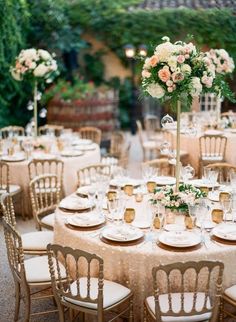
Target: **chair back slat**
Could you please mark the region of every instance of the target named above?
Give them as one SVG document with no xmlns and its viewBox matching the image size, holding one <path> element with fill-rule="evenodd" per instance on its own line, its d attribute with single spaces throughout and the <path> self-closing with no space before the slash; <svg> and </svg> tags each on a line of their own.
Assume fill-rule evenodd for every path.
<svg viewBox="0 0 236 322">
<path fill-rule="evenodd" d="M 0 137 L 3 139 L 7 138 L 10 136 L 10 132 L 12 136 L 24 136 L 25 131 L 23 127 L 19 126 L 6 126 L 8 127 L 4 127 L 0 129 Z"/>
<path fill-rule="evenodd" d="M 81 138 L 84 139 L 89 139 L 93 141 L 95 143 L 99 145 L 100 145 L 101 141 L 101 138 L 102 134 L 101 130 L 95 127 L 83 127 L 79 129 L 79 133 Z"/>
<path fill-rule="evenodd" d="M 45 125 L 38 128 L 39 135 L 43 135 L 52 134 L 56 136 L 60 136 L 61 132 L 63 131 L 64 127 L 60 125 L 48 124 Z"/>
<path fill-rule="evenodd" d="M 61 190 L 61 186 L 56 175 L 50 174 L 45 174 L 37 177 L 30 181 L 30 195 L 33 213 L 37 226 L 41 227 L 40 226 L 40 217 L 49 214 L 55 210 L 60 201 Z"/>
<path fill-rule="evenodd" d="M 185 263 L 181 262 L 167 265 L 161 265 L 152 269 L 154 290 L 155 304 L 156 321 L 161 321 L 163 317 L 167 316 L 172 317 L 187 316 L 198 315 L 211 312 L 214 316 L 216 310 L 218 313 L 220 295 L 222 290 L 222 280 L 224 264 L 218 261 L 202 261 L 198 262 L 189 262 Z M 166 297 L 168 306 L 164 311 L 161 305 L 163 296 Z M 190 305 L 188 302 L 188 307 L 186 310 L 186 297 L 191 298 Z M 163 283 L 165 279 L 168 283 Z"/>
<path fill-rule="evenodd" d="M 227 138 L 225 136 L 217 135 L 204 135 L 199 138 L 200 148 L 200 156 L 202 159 L 207 158 L 211 158 L 211 157 L 215 158 L 217 157 L 223 160 L 224 160 L 225 156 L 226 146 L 227 142 Z"/>
<path fill-rule="evenodd" d="M 6 193 L 1 196 L 1 207 L 4 219 L 11 225 L 14 227 L 16 227 L 16 222 L 14 206 L 13 202 L 12 197 L 9 193 Z"/>
<path fill-rule="evenodd" d="M 60 298 L 60 299 L 65 297 L 68 299 L 77 300 L 82 302 L 86 302 L 95 303 L 98 305 L 98 310 L 102 310 L 103 306 L 103 259 L 97 255 L 89 253 L 85 251 L 69 248 L 71 247 L 64 247 L 60 245 L 50 245 L 50 243 L 47 247 L 49 262 L 49 268 L 51 276 L 52 284 L 54 295 Z M 73 260 L 75 272 L 69 272 L 69 269 L 66 269 L 66 278 L 67 284 L 65 288 L 65 279 L 62 280 L 59 263 L 59 261 L 63 263 L 66 267 L 66 264 L 69 259 Z M 94 268 L 94 264 L 98 270 L 98 291 L 95 298 L 91 291 L 92 279 L 91 273 Z M 85 283 L 83 283 L 87 290 L 86 294 L 82 294 L 81 289 L 82 291 L 82 278 L 85 279 Z M 83 259 L 83 264 L 87 263 L 86 264 L 88 268 L 86 274 L 84 274 L 84 265 L 81 264 Z M 75 281 L 76 289 L 70 287 L 73 281 Z"/>
<path fill-rule="evenodd" d="M 230 180 L 230 176 L 231 172 L 236 172 L 236 166 L 233 165 L 228 163 L 220 163 L 221 162 L 217 163 L 209 164 L 205 167 L 213 170 L 217 170 L 219 173 L 219 182 L 221 183 L 225 182 L 229 182 Z"/>
<path fill-rule="evenodd" d="M 9 167 L 9 166 L 6 162 L 0 161 L 0 194 L 5 193 L 9 193 L 10 185 Z"/>
<path fill-rule="evenodd" d="M 78 178 L 78 186 L 82 186 L 89 185 L 92 183 L 97 181 L 97 177 L 101 175 L 101 176 L 105 176 L 110 177 L 111 175 L 111 167 L 110 165 L 102 164 L 95 164 L 97 165 L 93 165 L 85 167 L 81 169 L 77 172 Z"/>
</svg>

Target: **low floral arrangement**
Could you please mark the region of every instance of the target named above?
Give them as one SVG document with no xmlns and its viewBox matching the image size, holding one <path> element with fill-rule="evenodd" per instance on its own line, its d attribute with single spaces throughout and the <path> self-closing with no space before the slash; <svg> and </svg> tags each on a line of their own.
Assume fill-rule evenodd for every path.
<svg viewBox="0 0 236 322">
<path fill-rule="evenodd" d="M 60 99 L 64 100 L 65 101 L 70 101 L 82 99 L 86 98 L 89 95 L 94 93 L 95 89 L 93 82 L 85 82 L 82 78 L 78 77 L 75 77 L 73 83 L 70 82 L 62 79 L 58 80 L 56 84 L 47 89 L 43 95 L 42 99 L 44 104 L 46 104 L 52 99 L 56 96 Z"/>
<path fill-rule="evenodd" d="M 10 70 L 13 78 L 18 81 L 22 81 L 26 77 L 46 80 L 49 84 L 57 74 L 58 67 L 55 59 L 53 57 L 56 55 L 51 55 L 48 51 L 41 49 L 36 49 L 32 48 L 28 49 L 22 50 L 16 58 L 15 63 Z"/>
<path fill-rule="evenodd" d="M 225 51 L 221 50 L 213 50 L 208 53 L 200 52 L 192 42 L 187 43 L 180 41 L 171 44 L 169 37 L 162 37 L 163 42 L 156 47 L 153 55 L 145 59 L 142 72 L 142 84 L 144 91 L 153 97 L 163 101 L 170 100 L 174 107 L 178 100 L 185 101 L 188 108 L 191 106 L 193 97 L 197 97 L 201 94 L 208 93 L 212 93 L 232 99 L 232 94 L 227 84 L 219 73 L 223 71 L 227 72 L 231 71 L 234 67 L 233 61 Z M 217 60 L 213 54 L 215 53 Z"/>
<path fill-rule="evenodd" d="M 175 191 L 174 187 L 170 186 L 166 186 L 155 189 L 154 194 L 152 199 L 150 200 L 152 204 L 156 204 L 159 203 L 166 208 L 167 208 L 174 211 L 174 210 L 184 212 L 188 212 L 188 205 L 192 205 L 196 204 L 199 200 L 201 198 L 207 197 L 206 196 L 206 194 L 199 189 L 189 184 L 180 184 L 178 193 Z"/>
</svg>

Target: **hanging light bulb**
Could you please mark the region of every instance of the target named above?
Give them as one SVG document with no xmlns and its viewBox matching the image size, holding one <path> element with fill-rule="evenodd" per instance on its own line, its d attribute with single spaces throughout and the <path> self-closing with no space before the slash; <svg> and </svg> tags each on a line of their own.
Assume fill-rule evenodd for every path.
<svg viewBox="0 0 236 322">
<path fill-rule="evenodd" d="M 172 124 L 173 126 L 174 121 L 172 117 L 168 114 L 164 116 L 161 120 L 161 124 L 163 128 L 167 128 L 171 127 Z"/>
<path fill-rule="evenodd" d="M 46 108 L 42 108 L 39 113 L 39 117 L 42 118 L 46 118 L 47 114 L 47 109 Z"/>
<path fill-rule="evenodd" d="M 32 111 L 34 107 L 33 106 L 33 102 L 31 101 L 30 100 L 27 104 L 27 110 Z"/>
</svg>

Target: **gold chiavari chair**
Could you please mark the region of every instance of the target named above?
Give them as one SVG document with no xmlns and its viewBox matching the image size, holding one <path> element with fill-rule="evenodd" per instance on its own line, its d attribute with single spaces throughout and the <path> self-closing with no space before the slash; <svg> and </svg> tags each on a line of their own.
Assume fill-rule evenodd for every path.
<svg viewBox="0 0 236 322">
<path fill-rule="evenodd" d="M 235 310 L 236 308 L 236 285 L 234 285 L 224 290 L 224 292 L 222 296 L 222 315 L 220 321 L 221 322 L 225 321 L 224 320 L 224 318 L 231 317 L 235 319 L 231 321 L 233 321 L 236 320 L 236 313 L 231 312 L 226 306 L 233 307 Z"/>
<path fill-rule="evenodd" d="M 42 256 L 35 256 L 25 260 L 22 244 L 22 240 L 19 234 L 12 225 L 3 218 L 3 225 L 9 265 L 13 276 L 15 287 L 15 308 L 14 321 L 18 321 L 20 305 L 20 301 L 22 298 L 25 306 L 24 315 L 24 322 L 30 322 L 32 317 L 40 316 L 41 315 L 59 311 L 56 309 L 32 313 L 31 308 L 32 304 L 32 300 L 44 300 L 48 298 L 54 298 L 51 291 L 51 280 L 48 265 L 48 258 L 46 255 Z M 66 273 L 61 263 L 59 263 L 61 274 L 61 279 L 65 278 Z M 46 291 L 51 292 L 46 294 Z"/>
<path fill-rule="evenodd" d="M 107 312 L 112 313 L 120 307 L 122 311 L 116 314 L 116 318 L 125 314 L 128 313 L 129 322 L 133 322 L 133 295 L 131 290 L 120 284 L 104 279 L 104 275 L 103 271 L 104 263 L 102 258 L 94 254 L 89 253 L 85 251 L 57 245 L 48 245 L 48 249 L 49 265 L 52 283 L 52 288 L 59 312 L 59 318 L 60 322 L 65 322 L 64 309 L 67 308 L 75 311 L 97 316 L 97 321 L 102 322 L 106 321 L 104 317 Z M 64 285 L 60 279 L 61 274 L 59 265 L 60 261 L 64 264 L 67 273 L 66 282 Z M 69 273 L 69 263 L 73 263 L 74 279 L 72 277 Z M 98 277 L 92 277 L 92 272 L 96 272 Z M 59 281 L 55 280 L 58 275 Z M 114 318 L 108 321 L 114 321 Z"/>
<path fill-rule="evenodd" d="M 60 136 L 61 133 L 64 128 L 62 125 L 47 124 L 43 126 L 40 126 L 38 129 L 39 135 L 44 135 L 50 133 L 48 132 L 52 132 L 55 136 Z"/>
<path fill-rule="evenodd" d="M 218 178 L 220 183 L 227 182 L 231 181 L 230 180 L 230 173 L 232 172 L 236 172 L 236 166 L 233 165 L 228 163 L 212 163 L 214 164 L 209 164 L 205 167 L 213 170 L 217 170 L 219 174 Z"/>
<path fill-rule="evenodd" d="M 97 181 L 97 176 L 102 175 L 102 176 L 106 176 L 109 178 L 111 175 L 111 166 L 106 164 L 95 164 L 97 165 L 93 165 L 85 167 L 77 171 L 78 179 L 78 187 L 83 186 L 89 185 Z"/>
<path fill-rule="evenodd" d="M 58 179 L 58 183 L 60 184 L 61 188 L 61 193 L 62 193 L 61 197 L 63 197 L 63 181 L 64 167 L 64 163 L 62 160 L 56 159 L 43 159 L 45 160 L 38 159 L 34 159 L 29 162 L 28 167 L 30 181 L 42 174 L 51 174 L 56 175 Z"/>
<path fill-rule="evenodd" d="M 39 255 L 46 254 L 46 248 L 49 243 L 52 243 L 53 239 L 53 232 L 49 231 L 35 231 L 33 232 L 32 232 L 21 234 L 22 244 L 22 246 L 24 254 L 35 255 Z M 15 228 L 16 228 L 16 223 L 14 206 L 12 198 L 10 194 L 5 194 L 1 196 L 1 207 L 5 221 L 6 221 Z"/>
<path fill-rule="evenodd" d="M 219 312 L 221 300 L 222 283 L 224 264 L 218 261 L 203 261 L 195 262 L 181 262 L 165 265 L 161 265 L 152 269 L 154 296 L 146 298 L 144 306 L 145 310 L 144 315 L 144 321 L 154 321 L 159 322 L 163 321 L 170 322 L 172 321 L 187 322 L 193 321 L 197 322 L 204 321 L 214 322 L 223 314 Z"/>
<path fill-rule="evenodd" d="M 171 174 L 171 166 L 168 159 L 166 158 L 160 158 L 162 159 L 157 159 L 149 161 L 143 162 L 144 167 L 145 166 L 149 166 L 157 169 L 157 174 L 159 175 L 163 175 L 167 176 Z"/>
<path fill-rule="evenodd" d="M 41 175 L 33 179 L 30 183 L 30 195 L 33 214 L 35 220 L 37 230 L 42 230 L 42 228 L 53 229 L 54 223 L 54 212 L 60 201 L 61 190 L 61 186 L 56 175 L 50 174 L 44 174 L 46 175 Z"/>
<path fill-rule="evenodd" d="M 124 133 L 120 131 L 116 131 L 118 132 L 113 132 L 111 136 L 111 142 L 110 146 L 109 155 L 110 155 L 119 159 L 121 158 L 121 154 L 122 154 L 126 139 Z"/>
<path fill-rule="evenodd" d="M 145 161 L 149 158 L 153 158 L 155 155 L 156 157 L 158 156 L 158 152 L 159 144 L 154 140 L 150 140 L 146 138 L 145 139 L 143 128 L 141 123 L 138 119 L 136 122 L 137 126 L 139 140 L 142 148 L 143 154 L 143 160 Z"/>
<path fill-rule="evenodd" d="M 13 136 L 24 136 L 25 132 L 24 128 L 20 126 L 6 126 L 8 127 L 4 127 L 0 129 L 0 137 L 4 139 L 9 137 L 9 136 L 11 132 Z"/>
<path fill-rule="evenodd" d="M 95 127 L 83 127 L 79 129 L 79 133 L 82 139 L 89 139 L 93 141 L 95 143 L 99 145 L 100 145 L 101 141 L 101 138 L 102 134 L 101 130 Z"/>
<path fill-rule="evenodd" d="M 200 153 L 200 157 L 199 161 L 200 165 L 200 170 L 202 174 L 202 172 L 203 166 L 214 163 L 225 162 L 225 155 L 227 142 L 227 138 L 225 136 L 217 135 L 204 135 L 199 138 Z"/>
<path fill-rule="evenodd" d="M 22 195 L 22 190 L 20 186 L 18 185 L 10 184 L 10 173 L 9 166 L 6 162 L 0 161 L 0 196 L 6 193 L 8 193 L 13 197 L 18 197 L 16 198 L 20 199 L 21 207 L 21 212 L 23 219 L 25 218 L 24 205 Z"/>
</svg>

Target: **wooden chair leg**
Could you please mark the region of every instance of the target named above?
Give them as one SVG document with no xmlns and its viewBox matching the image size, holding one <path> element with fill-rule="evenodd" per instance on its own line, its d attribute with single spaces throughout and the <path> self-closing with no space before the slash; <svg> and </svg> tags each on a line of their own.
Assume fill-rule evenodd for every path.
<svg viewBox="0 0 236 322">
<path fill-rule="evenodd" d="M 20 306 L 20 284 L 17 282 L 15 282 L 15 306 L 14 321 L 18 321 L 19 312 Z"/>
<path fill-rule="evenodd" d="M 133 298 L 130 299 L 129 308 L 129 322 L 133 322 L 134 321 L 133 310 Z"/>
<path fill-rule="evenodd" d="M 28 291 L 27 294 L 25 296 L 25 317 L 24 322 L 30 322 L 31 305 L 31 301 L 30 294 Z"/>
<path fill-rule="evenodd" d="M 143 321 L 146 322 L 147 322 L 147 312 L 145 302 L 144 305 L 144 311 L 143 315 L 144 313 Z"/>
</svg>

